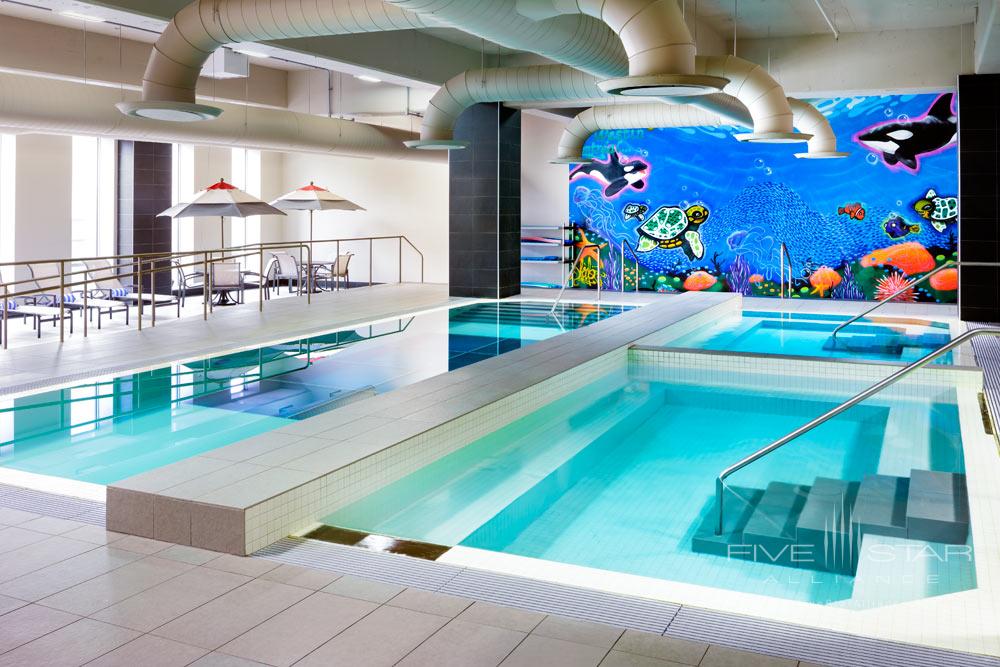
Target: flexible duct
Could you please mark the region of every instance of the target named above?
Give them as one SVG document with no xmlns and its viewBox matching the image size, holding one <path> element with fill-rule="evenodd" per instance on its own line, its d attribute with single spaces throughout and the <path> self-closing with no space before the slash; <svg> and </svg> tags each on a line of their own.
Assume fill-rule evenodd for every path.
<svg viewBox="0 0 1000 667">
<path fill-rule="evenodd" d="M 606 24 L 620 37 L 628 58 L 628 76 L 601 82 L 602 89 L 613 94 L 643 96 L 694 96 L 718 91 L 727 83 L 724 77 L 697 72 L 695 64 L 696 47 L 676 0 L 517 0 L 518 11 L 536 20 L 562 14 L 585 14 L 599 19 Z"/>
<path fill-rule="evenodd" d="M 289 111 L 227 104 L 219 105 L 230 113 L 211 124 L 184 124 L 136 119 L 116 113 L 114 106 L 121 94 L 118 89 L 0 72 L 0 126 L 42 133 L 95 135 L 123 139 L 242 147 L 266 150 L 411 159 L 434 159 L 442 156 L 407 150 L 402 142 L 415 137 L 411 132 Z"/>
<path fill-rule="evenodd" d="M 838 151 L 836 136 L 827 118 L 817 109 L 813 105 L 798 99 L 788 98 L 788 102 L 793 113 L 795 127 L 804 132 L 809 133 L 813 136 L 808 142 L 808 151 L 804 153 L 796 153 L 794 157 L 815 159 L 848 157 L 849 153 Z"/>
<path fill-rule="evenodd" d="M 730 121 L 720 116 L 689 105 L 670 105 L 657 102 L 649 103 L 592 107 L 579 114 L 566 127 L 559 142 L 558 153 L 555 163 L 577 163 L 590 161 L 582 156 L 584 144 L 591 135 L 599 130 L 668 127 L 711 126 L 728 125 Z"/>
</svg>

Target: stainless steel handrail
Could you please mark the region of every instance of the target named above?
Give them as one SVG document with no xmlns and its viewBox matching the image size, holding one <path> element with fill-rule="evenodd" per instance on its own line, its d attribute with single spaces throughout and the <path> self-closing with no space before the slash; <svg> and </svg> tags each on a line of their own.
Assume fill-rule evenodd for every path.
<svg viewBox="0 0 1000 667">
<path fill-rule="evenodd" d="M 550 314 L 555 313 L 561 299 L 567 287 L 567 283 L 572 282 L 574 272 L 586 253 L 580 252 L 572 264 L 569 273 L 568 279 L 564 281 L 556 300 L 550 310 Z M 598 267 L 597 286 L 598 303 L 601 299 L 601 269 L 603 264 L 600 257 L 600 246 L 596 244 L 586 244 L 580 247 L 581 252 L 589 248 L 598 248 L 597 257 Z"/>
<path fill-rule="evenodd" d="M 621 262 L 622 266 L 621 270 L 622 290 L 623 294 L 625 290 L 625 277 L 624 254 L 625 247 L 627 247 L 632 255 L 636 265 L 635 272 L 635 291 L 639 293 L 639 260 L 636 252 L 630 241 L 627 239 L 622 239 Z"/>
<path fill-rule="evenodd" d="M 792 260 L 786 244 L 781 241 L 779 252 L 780 267 L 779 270 L 779 298 L 783 300 L 785 297 L 785 258 L 788 260 L 787 268 L 788 286 L 789 290 L 788 295 L 791 296 L 792 280 Z"/>
<path fill-rule="evenodd" d="M 725 479 L 736 472 L 794 440 L 900 380 L 914 371 L 919 369 L 951 350 L 974 338 L 985 335 L 1000 336 L 1000 327 L 990 327 L 967 331 L 940 348 L 899 370 L 832 409 L 788 434 L 744 458 L 720 472 L 716 479 L 716 502 L 718 518 L 715 534 L 722 534 L 724 521 L 724 501 Z"/>
</svg>

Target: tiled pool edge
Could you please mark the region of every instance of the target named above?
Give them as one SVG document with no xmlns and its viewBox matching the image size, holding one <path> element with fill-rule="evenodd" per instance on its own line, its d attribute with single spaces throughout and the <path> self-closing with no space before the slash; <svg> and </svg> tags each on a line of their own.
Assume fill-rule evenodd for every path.
<svg viewBox="0 0 1000 667">
<path fill-rule="evenodd" d="M 690 317 L 696 324 L 740 307 L 740 297 L 729 294 L 691 294 L 653 304 L 462 369 L 348 406 L 210 453 L 138 475 L 108 487 L 107 520 L 109 530 L 241 555 L 251 553 L 307 526 L 341 506 L 415 470 L 497 428 L 590 382 L 595 376 L 627 365 L 628 347 L 636 341 Z M 358 420 L 397 415 L 386 439 L 371 431 L 340 441 L 335 437 L 315 452 L 337 461 L 324 469 L 304 470 L 277 465 L 247 476 L 238 469 L 246 459 L 241 450 L 268 448 L 272 441 L 287 440 L 269 449 L 293 446 Z M 192 484 L 205 492 L 198 494 L 188 492 Z"/>
</svg>

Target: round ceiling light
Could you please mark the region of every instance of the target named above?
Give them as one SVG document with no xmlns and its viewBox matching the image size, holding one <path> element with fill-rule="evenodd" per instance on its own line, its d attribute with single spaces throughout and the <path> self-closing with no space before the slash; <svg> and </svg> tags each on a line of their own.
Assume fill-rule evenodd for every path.
<svg viewBox="0 0 1000 667">
<path fill-rule="evenodd" d="M 702 75 L 667 74 L 665 75 L 633 76 L 603 81 L 598 84 L 602 91 L 614 95 L 658 97 L 688 97 L 709 94 L 718 92 L 730 82 L 727 78 Z"/>
<path fill-rule="evenodd" d="M 733 135 L 737 140 L 742 142 L 761 143 L 794 143 L 807 141 L 814 136 L 806 133 L 794 132 L 789 133 L 783 132 L 763 132 L 761 133 L 745 133 Z"/>
<path fill-rule="evenodd" d="M 191 103 L 163 101 L 152 101 L 150 102 L 121 102 L 115 105 L 121 113 L 128 116 L 162 121 L 177 122 L 191 122 L 217 119 L 223 113 L 222 109 L 206 105 Z"/>
<path fill-rule="evenodd" d="M 456 150 L 468 148 L 468 142 L 453 140 L 439 140 L 431 139 L 429 140 L 412 140 L 404 142 L 407 147 L 418 150 Z"/>
</svg>

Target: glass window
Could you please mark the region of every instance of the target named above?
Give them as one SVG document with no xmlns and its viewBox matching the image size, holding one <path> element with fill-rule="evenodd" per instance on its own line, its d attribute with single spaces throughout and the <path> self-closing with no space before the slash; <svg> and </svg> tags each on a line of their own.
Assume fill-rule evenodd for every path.
<svg viewBox="0 0 1000 667">
<path fill-rule="evenodd" d="M 15 197 L 16 135 L 0 134 L 0 262 L 15 262 Z M 13 280 L 13 272 L 6 270 L 0 271 L 4 280 Z"/>
<path fill-rule="evenodd" d="M 191 201 L 195 193 L 194 174 L 194 146 L 186 144 L 172 144 L 172 205 L 182 202 Z M 181 218 L 172 220 L 172 251 L 177 252 L 193 251 L 194 247 L 193 220 Z"/>
<path fill-rule="evenodd" d="M 261 198 L 261 152 L 256 150 L 242 149 L 232 149 L 232 183 L 237 187 L 256 197 Z M 237 246 L 260 243 L 260 216 L 253 216 L 245 219 L 232 219 L 231 224 L 231 231 L 232 245 Z"/>
<path fill-rule="evenodd" d="M 115 164 L 115 143 L 113 139 L 73 136 L 72 141 L 72 184 L 71 207 L 72 229 L 72 254 L 75 258 L 114 254 L 116 173 Z"/>
</svg>

